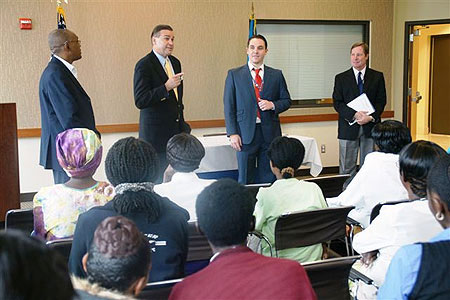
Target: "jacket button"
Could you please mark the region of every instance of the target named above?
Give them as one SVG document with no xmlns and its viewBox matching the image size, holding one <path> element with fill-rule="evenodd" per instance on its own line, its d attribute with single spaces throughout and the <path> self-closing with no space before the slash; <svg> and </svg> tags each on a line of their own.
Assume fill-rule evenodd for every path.
<svg viewBox="0 0 450 300">
<path fill-rule="evenodd" d="M 176 122 L 179 122 L 179 119 L 176 119 Z"/>
</svg>

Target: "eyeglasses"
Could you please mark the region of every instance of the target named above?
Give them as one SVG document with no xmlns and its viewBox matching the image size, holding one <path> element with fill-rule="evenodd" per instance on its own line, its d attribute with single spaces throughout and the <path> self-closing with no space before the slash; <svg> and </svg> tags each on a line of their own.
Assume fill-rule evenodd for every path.
<svg viewBox="0 0 450 300">
<path fill-rule="evenodd" d="M 81 40 L 77 39 L 78 40 L 73 40 L 67 41 L 63 44 L 71 43 L 72 42 L 76 42 L 80 44 L 81 46 Z"/>
</svg>

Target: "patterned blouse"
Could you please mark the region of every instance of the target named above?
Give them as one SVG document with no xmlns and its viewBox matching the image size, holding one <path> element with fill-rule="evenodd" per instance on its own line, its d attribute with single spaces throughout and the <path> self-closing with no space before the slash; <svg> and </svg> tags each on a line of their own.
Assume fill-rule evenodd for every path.
<svg viewBox="0 0 450 300">
<path fill-rule="evenodd" d="M 99 182 L 92 187 L 84 189 L 76 189 L 68 187 L 63 184 L 58 184 L 53 186 L 41 188 L 39 192 L 34 196 L 33 203 L 33 207 L 35 230 L 35 235 L 41 236 L 48 240 L 66 238 L 73 236 L 77 221 L 80 214 L 85 212 L 92 207 L 104 205 L 114 197 L 114 187 L 106 182 Z"/>
</svg>

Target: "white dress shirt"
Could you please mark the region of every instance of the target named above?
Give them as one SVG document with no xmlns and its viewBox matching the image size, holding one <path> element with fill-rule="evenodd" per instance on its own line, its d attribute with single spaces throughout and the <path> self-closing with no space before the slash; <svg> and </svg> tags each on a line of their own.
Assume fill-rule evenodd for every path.
<svg viewBox="0 0 450 300">
<path fill-rule="evenodd" d="M 379 250 L 379 255 L 375 261 L 368 267 L 363 267 L 359 270 L 374 281 L 377 286 L 382 286 L 389 265 L 393 257 L 399 248 L 405 245 L 420 242 L 425 242 L 440 233 L 443 229 L 435 219 L 429 209 L 427 200 L 423 199 L 399 204 L 382 206 L 380 213 L 366 229 L 355 235 L 353 242 L 353 247 L 359 254 L 370 252 L 375 250 Z"/>
<path fill-rule="evenodd" d="M 358 85 L 358 76 L 359 72 L 361 72 L 361 79 L 363 82 L 364 84 L 364 78 L 366 70 L 367 67 L 365 66 L 361 71 L 358 70 L 353 67 L 352 67 L 355 77 L 356 82 Z"/>
<path fill-rule="evenodd" d="M 404 200 L 408 198 L 408 194 L 400 180 L 399 163 L 399 155 L 395 154 L 379 152 L 372 152 L 367 155 L 363 165 L 359 171 L 347 187 L 338 197 L 332 198 L 327 198 L 328 205 L 331 207 L 344 206 L 355 206 L 348 216 L 361 223 L 365 229 L 369 224 L 370 216 L 372 208 L 377 204 L 392 201 Z"/>
<path fill-rule="evenodd" d="M 67 62 L 67 61 L 60 57 L 55 54 L 53 54 L 54 57 L 59 60 L 66 66 L 76 79 L 78 79 L 77 74 L 77 69 L 71 64 Z"/>
<path fill-rule="evenodd" d="M 193 172 L 188 173 L 176 172 L 173 176 L 170 182 L 159 184 L 154 186 L 154 191 L 158 194 L 165 197 L 169 198 L 171 201 L 184 208 L 188 211 L 190 216 L 190 220 L 195 220 L 197 219 L 195 207 L 196 200 L 199 193 L 206 187 L 216 181 L 214 180 L 209 180 L 201 179 Z"/>
<path fill-rule="evenodd" d="M 255 83 L 255 78 L 256 74 L 255 69 L 259 69 L 257 67 L 253 66 L 249 60 L 248 65 L 253 81 L 253 86 Z M 264 64 L 262 64 L 259 68 L 260 69 L 259 74 L 263 83 L 264 83 Z M 256 124 L 261 123 L 260 117 L 259 119 L 257 115 L 256 120 Z M 261 88 L 261 90 L 260 93 L 262 90 Z"/>
</svg>

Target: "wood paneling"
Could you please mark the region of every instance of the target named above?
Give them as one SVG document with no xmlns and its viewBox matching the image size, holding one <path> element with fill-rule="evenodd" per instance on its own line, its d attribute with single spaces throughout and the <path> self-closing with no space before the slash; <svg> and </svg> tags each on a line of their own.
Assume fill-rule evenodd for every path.
<svg viewBox="0 0 450 300">
<path fill-rule="evenodd" d="M 20 208 L 19 170 L 18 159 L 17 121 L 16 112 L 16 104 L 12 103 L 8 103 L 6 104 L 0 104 L 0 221 L 4 221 L 5 215 L 8 210 Z"/>
<path fill-rule="evenodd" d="M 289 123 L 321 122 L 328 121 L 334 121 L 338 120 L 338 116 L 337 113 L 331 114 L 301 115 L 297 116 L 280 116 L 280 122 L 284 124 Z M 139 128 L 139 124 L 116 124 L 112 125 L 100 125 L 96 128 L 102 133 L 138 132 Z M 187 121 L 192 129 L 225 127 L 225 123 L 224 119 L 216 119 L 214 120 L 201 120 Z M 19 129 L 18 134 L 19 138 L 40 137 L 40 128 L 28 128 L 26 129 Z M 382 118 L 394 118 L 394 111 L 386 111 L 382 113 Z"/>
</svg>

